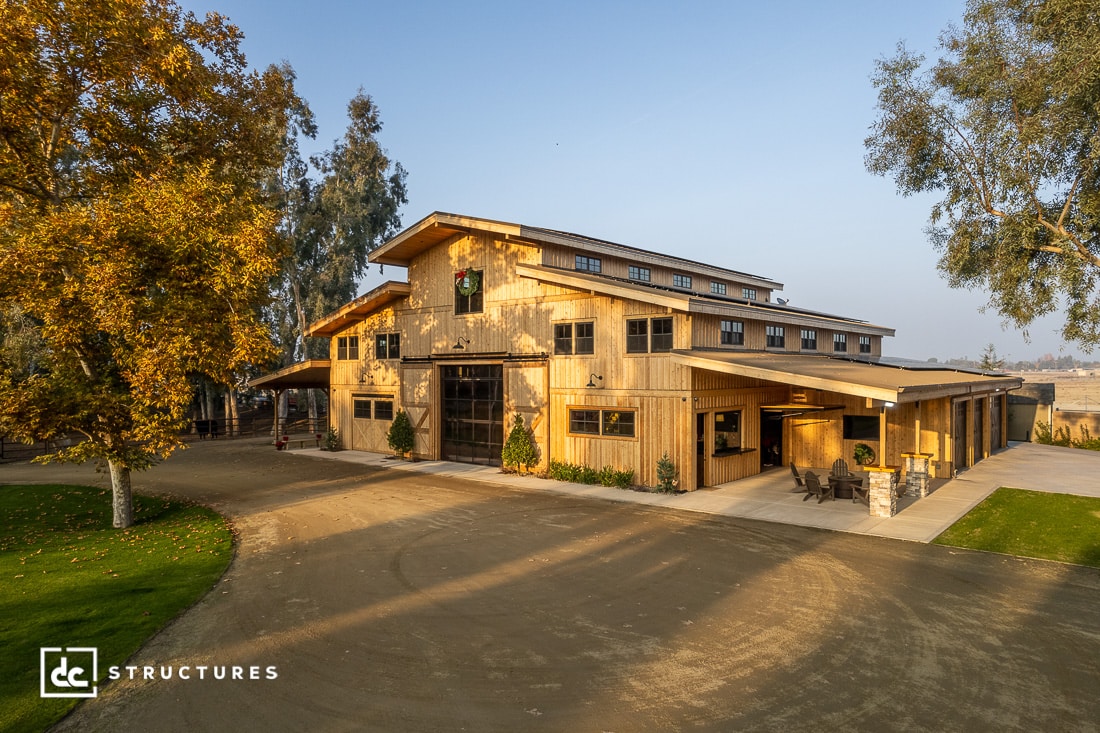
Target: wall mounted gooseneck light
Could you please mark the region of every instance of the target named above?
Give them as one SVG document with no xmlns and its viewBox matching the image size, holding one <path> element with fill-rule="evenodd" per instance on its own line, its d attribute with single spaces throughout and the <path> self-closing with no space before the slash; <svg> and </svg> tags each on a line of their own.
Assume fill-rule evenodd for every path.
<svg viewBox="0 0 1100 733">
<path fill-rule="evenodd" d="M 458 338 L 452 349 L 461 350 L 466 348 L 470 344 L 470 340 L 464 337 L 458 337 Z"/>
<path fill-rule="evenodd" d="M 590 374 L 590 379 L 586 387 L 591 388 L 597 387 L 595 380 L 602 382 L 603 378 L 602 376 L 594 374 Z"/>
</svg>

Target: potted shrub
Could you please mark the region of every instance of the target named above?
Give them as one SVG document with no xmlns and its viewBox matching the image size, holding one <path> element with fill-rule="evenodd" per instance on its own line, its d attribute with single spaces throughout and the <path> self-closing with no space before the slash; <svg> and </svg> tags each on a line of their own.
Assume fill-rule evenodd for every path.
<svg viewBox="0 0 1100 733">
<path fill-rule="evenodd" d="M 413 450 L 415 441 L 414 429 L 408 416 L 404 410 L 398 410 L 387 434 L 387 442 L 390 448 L 394 450 L 397 457 L 404 458 Z"/>
<path fill-rule="evenodd" d="M 871 463 L 875 460 L 875 452 L 870 446 L 864 443 L 857 443 L 854 447 L 854 460 L 859 465 L 867 465 Z"/>
<path fill-rule="evenodd" d="M 530 467 L 538 463 L 538 453 L 530 432 L 525 426 L 522 415 L 516 414 L 511 431 L 502 451 L 502 462 L 505 467 L 516 469 L 523 473 Z"/>
</svg>

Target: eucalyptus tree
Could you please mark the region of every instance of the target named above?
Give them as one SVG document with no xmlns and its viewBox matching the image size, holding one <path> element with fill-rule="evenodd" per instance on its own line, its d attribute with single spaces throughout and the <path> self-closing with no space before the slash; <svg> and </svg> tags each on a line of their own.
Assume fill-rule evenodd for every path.
<svg viewBox="0 0 1100 733">
<path fill-rule="evenodd" d="M 929 66 L 922 55 L 899 45 L 895 56 L 878 61 L 873 79 L 880 113 L 866 142 L 866 167 L 873 173 L 893 176 L 900 194 L 937 193 L 942 197 L 932 207 L 927 233 L 941 254 L 939 267 L 953 287 L 986 289 L 991 305 L 1006 321 L 1024 329 L 1039 316 L 1064 310 L 1063 336 L 1091 350 L 1100 340 L 1100 304 L 1097 291 L 1100 259 L 1100 5 L 1094 0 L 969 0 L 961 27 L 949 27 L 941 36 L 939 60 Z"/>
<path fill-rule="evenodd" d="M 284 366 L 299 359 L 327 356 L 327 342 L 306 341 L 304 334 L 309 323 L 354 298 L 360 279 L 365 275 L 370 252 L 398 232 L 401 224 L 399 208 L 406 202 L 406 172 L 400 163 L 391 161 L 377 139 L 382 127 L 379 110 L 371 98 L 360 90 L 347 106 L 349 124 L 342 139 L 335 141 L 332 149 L 311 158 L 312 169 L 301 161 L 296 142 L 288 142 L 278 185 L 284 202 L 281 230 L 289 244 L 270 313 L 282 349 Z M 302 126 L 301 134 L 310 134 L 311 128 Z M 312 399 L 310 417 L 316 417 Z"/>
<path fill-rule="evenodd" d="M 249 72 L 239 46 L 242 33 L 222 16 L 185 13 L 171 0 L 6 0 L 0 8 L 0 310 L 19 313 L 42 343 L 34 369 L 20 371 L 0 359 L 0 432 L 29 442 L 76 431 L 86 438 L 48 458 L 104 461 L 112 474 L 114 526 L 132 524 L 131 470 L 142 469 L 177 447 L 192 396 L 191 376 L 201 375 L 225 384 L 251 363 L 272 358 L 271 338 L 259 315 L 284 256 L 275 229 L 277 218 L 258 186 L 279 163 L 288 119 L 299 103 L 289 77 L 278 69 Z"/>
</svg>

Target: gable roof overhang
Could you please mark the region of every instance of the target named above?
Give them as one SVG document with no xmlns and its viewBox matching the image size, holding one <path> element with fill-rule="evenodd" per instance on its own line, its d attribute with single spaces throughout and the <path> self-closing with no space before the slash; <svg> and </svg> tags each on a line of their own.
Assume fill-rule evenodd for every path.
<svg viewBox="0 0 1100 733">
<path fill-rule="evenodd" d="M 518 265 L 516 271 L 518 275 L 551 284 L 586 292 L 647 302 L 676 311 L 767 321 L 771 323 L 818 328 L 827 328 L 869 335 L 894 336 L 894 329 L 857 320 L 771 303 L 721 297 L 707 298 L 695 293 L 681 292 L 660 287 L 631 282 L 595 274 L 534 265 Z"/>
<path fill-rule="evenodd" d="M 410 292 L 410 285 L 406 282 L 389 281 L 350 302 L 339 309 L 314 322 L 307 327 L 304 335 L 310 337 L 323 337 L 330 336 L 351 324 L 364 319 L 377 309 L 391 302 L 407 297 Z"/>
<path fill-rule="evenodd" d="M 503 240 L 532 245 L 549 244 L 607 256 L 625 258 L 643 265 L 674 268 L 678 264 L 698 275 L 739 282 L 749 286 L 772 290 L 783 290 L 783 284 L 767 278 L 628 246 L 571 233 L 499 221 L 439 212 L 435 212 L 406 229 L 369 254 L 370 262 L 406 267 L 415 256 L 457 235 L 468 234 L 475 231 L 490 233 Z"/>
<path fill-rule="evenodd" d="M 907 368 L 888 364 L 818 355 L 747 352 L 726 352 L 702 350 L 673 350 L 673 360 L 683 365 L 718 372 L 867 398 L 885 403 L 899 404 L 924 400 L 1012 390 L 1021 387 L 1021 378 L 959 371 L 941 368 Z"/>
<path fill-rule="evenodd" d="M 266 375 L 250 380 L 247 385 L 254 388 L 277 390 L 311 388 L 329 389 L 331 360 L 324 360 L 316 359 L 297 363 Z"/>
</svg>

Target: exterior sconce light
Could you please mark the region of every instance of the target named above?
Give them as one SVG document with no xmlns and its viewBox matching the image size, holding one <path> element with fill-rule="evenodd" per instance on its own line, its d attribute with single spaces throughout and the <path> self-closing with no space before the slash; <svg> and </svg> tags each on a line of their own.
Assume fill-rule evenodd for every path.
<svg viewBox="0 0 1100 733">
<path fill-rule="evenodd" d="M 458 337 L 456 342 L 452 349 L 461 350 L 466 348 L 470 344 L 470 340 L 466 338 L 462 337 Z"/>
<path fill-rule="evenodd" d="M 594 380 L 598 380 L 602 382 L 603 378 L 602 376 L 594 374 L 590 374 L 590 379 L 586 387 L 593 388 L 597 387 Z"/>
</svg>

